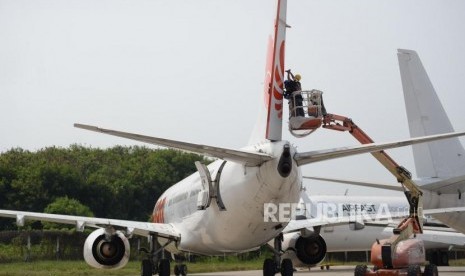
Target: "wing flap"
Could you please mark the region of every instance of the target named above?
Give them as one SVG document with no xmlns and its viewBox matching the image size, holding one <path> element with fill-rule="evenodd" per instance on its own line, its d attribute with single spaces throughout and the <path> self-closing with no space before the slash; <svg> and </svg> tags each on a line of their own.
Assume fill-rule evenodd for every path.
<svg viewBox="0 0 465 276">
<path fill-rule="evenodd" d="M 74 124 L 74 127 L 83 129 L 106 134 L 129 139 L 151 144 L 182 150 L 220 159 L 236 162 L 249 166 L 257 166 L 267 161 L 272 159 L 272 157 L 266 154 L 254 152 L 243 151 L 198 144 L 184 142 L 149 136 L 101 128 L 95 126 L 80 124 Z"/>
<path fill-rule="evenodd" d="M 101 218 L 97 218 L 76 216 L 63 215 L 42 213 L 7 210 L 0 210 L 0 217 L 4 217 L 15 218 L 19 226 L 27 220 L 34 220 L 65 224 L 74 225 L 81 231 L 86 226 L 96 228 L 111 226 L 121 228 L 131 229 L 134 234 L 142 236 L 147 236 L 151 233 L 157 233 L 162 237 L 174 239 L 180 239 L 180 233 L 176 230 L 174 226 L 170 224 L 154 223 L 132 221 Z"/>
</svg>

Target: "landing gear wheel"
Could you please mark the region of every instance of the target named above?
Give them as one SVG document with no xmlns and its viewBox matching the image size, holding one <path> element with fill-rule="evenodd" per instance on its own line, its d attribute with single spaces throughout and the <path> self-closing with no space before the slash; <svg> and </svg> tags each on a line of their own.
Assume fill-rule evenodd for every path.
<svg viewBox="0 0 465 276">
<path fill-rule="evenodd" d="M 365 276 L 367 271 L 367 265 L 357 265 L 355 268 L 354 272 L 354 276 Z"/>
<path fill-rule="evenodd" d="M 442 251 L 438 254 L 440 254 L 440 260 L 439 265 L 444 266 L 449 266 L 449 259 L 448 252 L 444 252 Z"/>
<path fill-rule="evenodd" d="M 170 263 L 168 259 L 161 259 L 159 265 L 159 276 L 170 276 Z"/>
<path fill-rule="evenodd" d="M 421 269 L 419 265 L 409 265 L 408 268 L 407 272 L 407 276 L 420 276 L 421 274 Z"/>
<path fill-rule="evenodd" d="M 293 272 L 294 272 L 292 261 L 289 259 L 285 259 L 282 261 L 281 268 L 281 275 L 284 276 L 293 276 Z"/>
<path fill-rule="evenodd" d="M 273 259 L 267 258 L 269 259 L 265 259 L 263 267 L 263 276 L 274 276 L 276 272 L 276 265 Z"/>
<path fill-rule="evenodd" d="M 436 265 L 432 264 L 429 264 L 425 266 L 424 273 L 423 275 L 426 276 L 438 276 L 438 269 Z"/>
<path fill-rule="evenodd" d="M 141 276 L 152 276 L 153 274 L 153 267 L 151 261 L 147 259 L 143 260 L 142 259 L 141 268 Z"/>
<path fill-rule="evenodd" d="M 184 265 L 180 265 L 180 272 L 182 276 L 186 276 L 187 274 L 187 265 L 183 264 Z"/>
</svg>

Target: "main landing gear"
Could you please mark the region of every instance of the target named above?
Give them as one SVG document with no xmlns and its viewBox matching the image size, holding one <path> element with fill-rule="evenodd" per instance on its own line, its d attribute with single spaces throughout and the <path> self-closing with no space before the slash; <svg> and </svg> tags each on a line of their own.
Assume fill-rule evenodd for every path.
<svg viewBox="0 0 465 276">
<path fill-rule="evenodd" d="M 174 268 L 174 274 L 177 276 L 181 276 L 179 275 L 186 276 L 187 274 L 187 265 L 183 264 L 176 264 Z"/>
<path fill-rule="evenodd" d="M 274 258 L 269 258 L 264 261 L 263 268 L 263 276 L 274 276 L 275 274 L 280 272 L 282 276 L 293 276 L 294 269 L 291 259 L 283 259 L 281 262 L 283 236 L 281 232 L 281 234 L 277 236 L 274 240 L 274 247 L 270 247 L 274 253 Z"/>
<path fill-rule="evenodd" d="M 170 260 L 164 256 L 164 248 L 174 240 L 168 240 L 163 246 L 158 243 L 158 234 L 151 234 L 149 241 L 150 251 L 142 247 L 140 251 L 146 253 L 147 257 L 146 259 L 142 260 L 141 267 L 141 276 L 151 276 L 157 274 L 160 276 L 170 276 Z M 176 265 L 174 271 L 176 276 L 187 274 L 187 265 Z"/>
</svg>

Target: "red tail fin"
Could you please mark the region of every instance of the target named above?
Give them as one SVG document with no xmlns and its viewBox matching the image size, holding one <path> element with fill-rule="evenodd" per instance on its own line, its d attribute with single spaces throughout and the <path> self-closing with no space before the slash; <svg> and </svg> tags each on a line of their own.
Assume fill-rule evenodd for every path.
<svg viewBox="0 0 465 276">
<path fill-rule="evenodd" d="M 287 0 L 278 0 L 276 16 L 274 23 L 274 29 L 269 41 L 265 74 L 264 89 L 264 101 L 260 106 L 260 112 L 257 123 L 250 139 L 249 144 L 254 144 L 262 141 L 266 139 L 273 141 L 282 141 L 283 95 L 284 67 L 285 40 Z"/>
<path fill-rule="evenodd" d="M 274 28 L 274 33 L 270 40 L 268 51 L 266 70 L 264 86 L 265 104 L 267 112 L 266 131 L 266 139 L 274 141 L 278 141 L 282 139 L 282 128 L 283 106 L 283 92 L 285 52 L 286 18 L 287 4 L 287 0 L 278 0 L 277 11 Z"/>
</svg>

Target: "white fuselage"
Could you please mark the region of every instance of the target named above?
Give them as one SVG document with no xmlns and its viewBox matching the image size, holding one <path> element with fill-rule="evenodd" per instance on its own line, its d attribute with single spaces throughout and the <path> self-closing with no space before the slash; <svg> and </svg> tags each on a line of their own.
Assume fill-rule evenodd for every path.
<svg viewBox="0 0 465 276">
<path fill-rule="evenodd" d="M 408 205 L 407 200 L 403 197 L 388 197 L 376 196 L 372 197 L 364 196 L 308 196 L 307 199 L 311 202 L 306 202 L 306 208 L 307 216 L 317 214 L 321 214 L 321 210 L 329 210 L 330 214 L 323 215 L 335 216 L 334 212 L 340 213 L 336 215 L 346 216 L 363 213 L 370 216 L 385 215 L 387 211 L 394 217 L 404 214 L 408 214 Z M 345 225 L 323 226 L 319 234 L 325 240 L 327 252 L 369 251 L 376 239 L 384 239 L 389 238 L 393 235 L 393 230 L 392 226 L 385 227 L 381 225 L 377 226 L 364 225 L 363 229 L 356 230 L 348 224 Z M 425 227 L 423 234 L 416 235 L 424 241 L 425 249 L 439 249 L 450 250 L 452 244 L 455 249 L 465 249 L 465 235 L 457 232 L 449 228 Z M 285 234 L 283 246 L 285 253 L 284 257 L 292 260 L 295 266 L 309 266 L 297 258 L 295 249 L 287 250 L 292 240 L 296 240 L 300 236 L 299 232 Z M 429 216 L 426 221 L 439 223 Z M 314 266 L 319 264 L 309 265 Z"/>
<path fill-rule="evenodd" d="M 392 227 L 372 226 L 366 225 L 362 230 L 352 230 L 349 225 L 339 225 L 337 226 L 326 226 L 322 227 L 320 234 L 326 242 L 328 252 L 355 251 L 363 251 L 370 250 L 372 245 L 376 239 L 384 239 L 392 236 Z M 362 196 L 309 196 L 313 206 L 324 204 L 336 205 L 339 210 L 343 209 L 344 211 L 364 208 L 368 215 L 385 214 L 385 210 L 389 210 L 390 214 L 394 216 L 408 214 L 408 204 L 406 198 L 402 197 L 384 197 L 376 196 L 372 197 Z M 438 231 L 425 227 L 423 234 L 419 234 L 418 237 L 426 236 L 424 245 L 426 249 L 434 248 L 435 249 L 448 249 L 451 245 L 442 241 L 450 239 L 451 244 L 465 244 L 465 235 L 451 230 Z M 428 217 L 427 222 L 437 222 Z"/>
<path fill-rule="evenodd" d="M 300 197 L 302 178 L 301 171 L 293 160 L 291 175 L 283 177 L 278 173 L 277 166 L 283 150 L 283 146 L 288 143 L 284 141 L 278 142 L 267 142 L 247 149 L 269 154 L 277 157 L 259 166 L 251 167 L 232 162 L 227 162 L 222 171 L 219 183 L 221 196 L 225 206 L 225 212 L 219 209 L 214 199 L 209 207 L 205 210 L 197 210 L 197 201 L 199 192 L 208 188 L 203 186 L 199 174 L 195 173 L 168 189 L 160 198 L 158 202 L 164 201 L 162 210 L 163 214 L 163 221 L 157 222 L 172 223 L 181 234 L 181 240 L 177 247 L 179 250 L 211 255 L 247 251 L 256 248 L 278 235 L 287 224 L 286 222 L 264 222 L 264 203 L 297 203 Z M 214 180 L 223 160 L 218 160 L 207 166 Z M 291 156 L 295 155 L 295 149 L 291 147 Z"/>
</svg>

